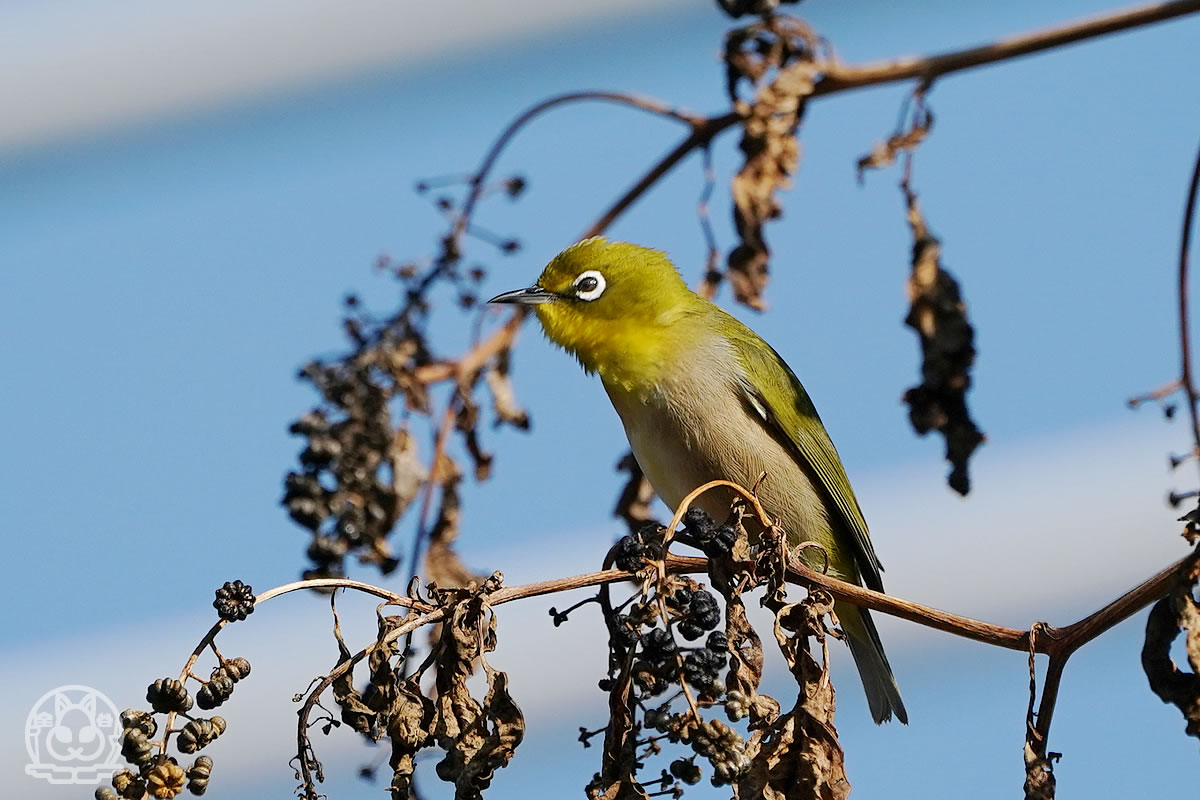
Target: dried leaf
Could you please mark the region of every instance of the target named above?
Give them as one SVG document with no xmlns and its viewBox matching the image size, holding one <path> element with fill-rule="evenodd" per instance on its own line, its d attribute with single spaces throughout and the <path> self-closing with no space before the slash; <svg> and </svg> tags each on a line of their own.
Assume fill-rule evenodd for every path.
<svg viewBox="0 0 1200 800">
<path fill-rule="evenodd" d="M 483 655 L 496 649 L 496 619 L 486 604 L 485 596 L 490 584 L 498 584 L 498 576 L 492 576 L 497 580 L 485 582 L 484 588 L 469 598 L 456 604 L 441 638 L 436 663 L 436 718 L 432 731 L 439 745 L 447 754 L 437 765 L 436 772 L 442 780 L 454 783 L 456 800 L 478 800 L 492 781 L 495 770 L 506 765 L 523 736 L 524 722 L 521 712 L 509 694 L 506 674 L 490 668 Z M 477 661 L 482 663 L 488 676 L 489 689 L 482 705 L 471 696 L 467 683 Z"/>
<path fill-rule="evenodd" d="M 425 414 L 430 412 L 431 406 L 427 383 L 418 379 L 416 372 L 419 365 L 428 359 L 428 355 L 424 341 L 416 331 L 406 327 L 402 335 L 392 335 L 384 338 L 375 354 L 381 364 L 389 371 L 398 393 L 404 397 L 407 409 Z"/>
<path fill-rule="evenodd" d="M 629 476 L 619 495 L 613 514 L 624 520 L 630 532 L 635 533 L 654 518 L 650 506 L 655 496 L 653 488 L 645 478 L 632 452 L 626 452 L 617 464 L 617 471 L 627 472 Z"/>
<path fill-rule="evenodd" d="M 742 698 L 748 712 L 750 729 L 754 730 L 768 724 L 780 713 L 779 703 L 769 696 L 758 692 L 763 673 L 763 656 L 761 640 L 748 619 L 742 596 L 743 588 L 753 588 L 754 581 L 739 568 L 738 564 L 745 561 L 748 550 L 747 538 L 744 530 L 739 530 L 739 536 L 731 551 L 722 557 L 709 557 L 709 574 L 714 588 L 723 595 L 725 603 L 725 631 L 728 643 L 729 665 L 725 681 L 729 695 Z"/>
<path fill-rule="evenodd" d="M 1024 758 L 1026 769 L 1026 777 L 1024 785 L 1025 800 L 1054 800 L 1056 788 L 1056 780 L 1053 770 L 1053 761 L 1061 754 L 1051 753 L 1044 757 L 1038 754 L 1032 743 L 1027 739 L 1024 750 Z"/>
<path fill-rule="evenodd" d="M 923 104 L 923 92 L 919 92 L 916 99 L 917 105 L 909 130 L 898 131 L 885 142 L 878 143 L 871 153 L 859 159 L 857 163 L 857 181 L 862 182 L 866 170 L 883 168 L 894 163 L 900 153 L 912 153 L 924 140 L 930 132 L 933 121 L 932 112 Z"/>
<path fill-rule="evenodd" d="M 789 713 L 775 718 L 755 734 L 748 747 L 751 769 L 738 783 L 738 796 L 742 798 L 765 798 L 769 800 L 845 800 L 851 790 L 844 771 L 844 756 L 834 725 L 835 693 L 828 675 L 828 657 L 823 618 L 832 613 L 832 598 L 825 592 L 813 592 L 804 601 L 783 606 L 778 610 L 774 627 L 775 638 L 799 686 L 797 703 Z M 822 650 L 822 663 L 818 663 L 809 652 L 809 637 L 816 637 Z"/>
<path fill-rule="evenodd" d="M 374 741 L 379 739 L 379 731 L 376 724 L 378 720 L 377 710 L 370 707 L 364 702 L 362 694 L 353 687 L 353 669 L 350 669 L 336 679 L 331 686 L 336 704 L 339 706 L 342 721 L 353 729 Z M 333 631 L 339 652 L 338 666 L 350 660 L 351 653 L 344 641 L 336 608 L 336 594 L 330 594 L 334 620 L 334 627 Z"/>
<path fill-rule="evenodd" d="M 475 466 L 475 480 L 480 481 L 486 480 L 490 475 L 493 456 L 482 448 L 478 433 L 479 410 L 469 394 L 461 393 L 460 397 L 461 403 L 456 416 L 456 427 L 463 435 L 465 444 Z"/>
<path fill-rule="evenodd" d="M 467 587 L 473 583 L 482 583 L 485 577 L 475 573 L 463 564 L 453 546 L 458 534 L 460 518 L 460 503 L 457 481 L 449 481 L 443 485 L 438 517 L 430 530 L 425 556 L 424 577 L 443 589 Z"/>
<path fill-rule="evenodd" d="M 529 430 L 531 422 L 528 413 L 517 402 L 515 392 L 509 372 L 509 351 L 505 350 L 497 360 L 487 368 L 484 374 L 485 383 L 491 395 L 497 424 L 508 424 L 523 430 Z"/>
<path fill-rule="evenodd" d="M 769 250 L 764 235 L 764 224 L 783 214 L 776 193 L 791 187 L 791 177 L 799 162 L 799 144 L 796 136 L 803 114 L 806 98 L 812 93 L 819 70 L 815 58 L 816 37 L 805 24 L 793 18 L 775 17 L 734 31 L 727 37 L 725 53 L 728 94 L 744 117 L 742 139 L 738 145 L 746 159 L 731 184 L 734 224 L 741 242 L 730 251 L 727 262 L 729 279 L 737 301 L 761 311 L 767 309 L 763 295 L 768 279 Z M 737 91 L 742 80 L 757 86 L 753 98 L 746 102 Z"/>
<path fill-rule="evenodd" d="M 648 796 L 635 777 L 638 765 L 634 719 L 636 703 L 632 690 L 632 677 L 636 651 L 631 648 L 627 653 L 609 691 L 609 721 L 605 731 L 601 773 L 596 773 L 585 789 L 586 796 L 592 800 L 645 800 Z"/>
<path fill-rule="evenodd" d="M 428 477 L 428 472 L 420 459 L 416 439 L 407 428 L 398 428 L 394 434 L 388 454 L 388 459 L 392 475 L 392 487 L 396 497 L 395 514 L 397 519 L 401 518 L 415 498 L 420 488 Z"/>
<path fill-rule="evenodd" d="M 1154 605 L 1147 620 L 1146 637 L 1142 653 L 1142 662 L 1151 690 L 1165 703 L 1171 703 L 1179 708 L 1186 720 L 1185 733 L 1200 739 L 1200 605 L 1193 596 L 1200 577 L 1200 548 L 1181 566 L 1170 593 Z M 1182 671 L 1173 661 L 1170 652 L 1173 643 L 1181 631 L 1186 631 L 1186 651 L 1191 672 Z"/>
<path fill-rule="evenodd" d="M 953 467 L 947 480 L 951 488 L 964 495 L 969 492 L 968 459 L 985 438 L 971 418 L 965 396 L 971 385 L 970 370 L 975 359 L 974 334 L 957 281 L 940 266 L 940 242 L 929 231 L 918 205 L 916 195 L 905 188 L 908 221 L 913 234 L 912 271 L 908 281 L 910 310 L 904 322 L 920 336 L 922 355 L 922 383 L 906 391 L 904 395 L 913 429 L 922 436 L 936 429 L 945 437 L 946 458 Z"/>
</svg>

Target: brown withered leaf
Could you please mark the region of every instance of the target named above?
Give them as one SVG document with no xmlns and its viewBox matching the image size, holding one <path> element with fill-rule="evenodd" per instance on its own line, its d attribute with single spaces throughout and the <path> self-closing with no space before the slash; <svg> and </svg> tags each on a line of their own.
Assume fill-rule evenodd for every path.
<svg viewBox="0 0 1200 800">
<path fill-rule="evenodd" d="M 421 334 L 407 325 L 401 330 L 386 336 L 381 342 L 377 350 L 364 351 L 388 370 L 395 384 L 398 393 L 404 396 L 407 409 L 428 414 L 431 407 L 427 383 L 418 379 L 416 373 L 418 365 L 429 358 L 426 346 Z"/>
<path fill-rule="evenodd" d="M 709 574 L 714 588 L 721 593 L 725 601 L 725 631 L 728 643 L 729 664 L 726 680 L 727 692 L 743 697 L 748 711 L 750 729 L 755 730 L 768 724 L 779 714 L 780 706 L 772 697 L 758 692 L 763 673 L 763 655 L 761 639 L 749 621 L 742 597 L 743 589 L 754 586 L 750 577 L 738 569 L 738 560 L 744 561 L 748 551 L 745 530 L 739 530 L 739 537 L 731 552 L 721 557 L 709 557 Z"/>
<path fill-rule="evenodd" d="M 892 165 L 901 153 L 911 153 L 927 138 L 933 123 L 933 114 L 923 102 L 923 92 L 918 92 L 916 99 L 917 107 L 914 112 L 911 125 L 908 130 L 897 131 L 884 142 L 878 143 L 869 154 L 860 158 L 857 163 L 857 179 L 861 184 L 867 169 L 877 169 Z"/>
<path fill-rule="evenodd" d="M 510 375 L 510 351 L 506 350 L 484 371 L 484 381 L 492 398 L 493 408 L 496 418 L 496 425 L 507 424 L 522 430 L 529 430 L 531 423 L 528 412 L 518 404 Z"/>
<path fill-rule="evenodd" d="M 738 782 L 738 797 L 743 798 L 764 798 L 768 800 L 845 800 L 851 791 L 844 769 L 844 756 L 834 725 L 835 693 L 828 675 L 828 657 L 823 619 L 832 613 L 832 598 L 825 592 L 813 592 L 802 602 L 785 605 L 778 610 L 774 627 L 775 637 L 799 688 L 796 706 L 785 715 L 776 717 L 752 738 L 747 751 L 751 761 L 751 770 Z M 821 663 L 812 657 L 809 647 L 810 637 L 817 639 L 822 652 Z"/>
<path fill-rule="evenodd" d="M 913 234 L 912 269 L 907 285 L 910 307 L 905 323 L 919 334 L 922 352 L 922 383 L 907 390 L 903 396 L 913 428 L 920 436 L 937 429 L 946 441 L 946 459 L 952 465 L 947 484 L 964 496 L 969 492 L 968 461 L 973 452 L 986 439 L 971 417 L 966 400 L 971 384 L 970 372 L 975 358 L 974 333 L 958 283 L 940 264 L 940 241 L 929 232 L 914 193 L 905 187 L 908 221 Z"/>
<path fill-rule="evenodd" d="M 342 721 L 354 730 L 375 741 L 379 740 L 378 709 L 367 706 L 362 695 L 353 685 L 353 668 L 336 678 L 331 687 L 335 701 L 339 708 Z M 334 622 L 333 633 L 339 650 L 338 667 L 351 659 L 351 652 L 344 642 L 340 627 L 340 621 L 336 607 L 336 593 L 330 595 L 330 599 Z"/>
<path fill-rule="evenodd" d="M 455 785 L 455 800 L 479 800 L 493 778 L 495 770 L 506 765 L 523 737 L 524 727 L 523 715 L 509 694 L 507 676 L 487 665 L 485 655 L 496 647 L 496 620 L 486 602 L 486 592 L 498 586 L 500 577 L 496 574 L 468 599 L 456 603 L 440 640 L 436 660 L 436 717 L 433 727 L 434 738 L 447 755 L 435 766 L 438 777 Z M 466 683 L 477 662 L 482 664 L 488 677 L 489 688 L 482 704 L 471 695 Z"/>
<path fill-rule="evenodd" d="M 625 521 L 631 533 L 635 533 L 644 525 L 653 519 L 651 504 L 655 496 L 653 488 L 645 478 L 632 452 L 625 452 L 616 467 L 619 472 L 626 472 L 629 476 L 620 493 L 613 514 Z"/>
<path fill-rule="evenodd" d="M 1154 605 L 1147 620 L 1145 643 L 1142 652 L 1142 662 L 1151 690 L 1165 703 L 1171 703 L 1179 708 L 1186 721 L 1185 732 L 1190 736 L 1200 738 L 1200 604 L 1196 601 L 1194 593 L 1200 580 L 1200 548 L 1181 566 L 1169 594 Z M 1182 671 L 1172 660 L 1170 652 L 1173 643 L 1181 631 L 1186 631 L 1186 653 L 1191 672 Z"/>
<path fill-rule="evenodd" d="M 399 519 L 415 499 L 420 488 L 428 477 L 428 472 L 420 458 L 416 439 L 407 428 L 398 428 L 395 433 L 388 452 L 388 460 L 392 476 L 392 484 L 396 499 L 394 516 Z"/>
<path fill-rule="evenodd" d="M 430 531 L 425 556 L 424 575 L 427 580 L 444 589 L 468 587 L 472 582 L 479 584 L 483 582 L 484 576 L 475 573 L 464 565 L 453 546 L 458 536 L 461 510 L 457 479 L 443 484 L 438 516 Z"/>
<path fill-rule="evenodd" d="M 412 777 L 415 769 L 415 759 L 418 752 L 433 743 L 432 730 L 435 718 L 434 704 L 421 690 L 418 676 L 412 676 L 398 685 L 389 715 L 388 734 L 392 747 L 389 763 L 393 771 L 393 777 L 389 789 L 393 800 L 408 800 L 413 797 Z"/>
<path fill-rule="evenodd" d="M 648 796 L 635 777 L 638 766 L 636 735 L 634 725 L 636 702 L 632 690 L 632 673 L 637 651 L 630 649 L 626 654 L 617 675 L 613 679 L 608 698 L 609 706 L 609 721 L 605 731 L 601 771 L 595 774 L 586 787 L 585 792 L 589 800 L 645 800 Z"/>
<path fill-rule="evenodd" d="M 492 454 L 484 450 L 479 440 L 478 428 L 479 418 L 479 409 L 469 393 L 462 392 L 460 396 L 460 406 L 456 415 L 455 426 L 463 436 L 464 442 L 473 462 L 475 469 L 474 473 L 476 481 L 484 481 L 489 477 L 493 460 Z"/>
<path fill-rule="evenodd" d="M 806 99 L 812 92 L 818 72 L 815 34 L 801 21 L 786 17 L 774 17 L 731 32 L 727 38 L 725 52 L 727 91 L 743 119 L 743 134 L 738 146 L 746 159 L 731 183 L 734 223 L 740 242 L 730 252 L 727 259 L 728 275 L 736 300 L 759 311 L 767 309 L 763 294 L 767 283 L 770 252 L 764 233 L 765 223 L 781 216 L 782 208 L 776 194 L 791 187 L 791 177 L 799 162 L 799 145 L 796 134 L 802 119 Z M 752 99 L 744 100 L 739 96 L 739 85 L 744 80 L 756 86 Z"/>
<path fill-rule="evenodd" d="M 1054 800 L 1056 789 L 1056 778 L 1053 771 L 1053 761 L 1061 754 L 1051 753 L 1046 756 L 1039 755 L 1032 742 L 1027 740 L 1024 749 L 1024 758 L 1026 769 L 1026 777 L 1023 788 L 1026 800 Z"/>
</svg>

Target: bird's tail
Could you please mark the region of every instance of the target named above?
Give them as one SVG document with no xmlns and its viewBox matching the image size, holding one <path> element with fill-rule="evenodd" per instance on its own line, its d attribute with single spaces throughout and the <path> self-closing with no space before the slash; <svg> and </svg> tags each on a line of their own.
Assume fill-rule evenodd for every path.
<svg viewBox="0 0 1200 800">
<path fill-rule="evenodd" d="M 840 621 L 860 675 L 873 719 L 877 724 L 889 721 L 893 716 L 904 724 L 908 723 L 907 714 L 895 679 L 885 654 L 875 625 L 867 609 L 862 609 L 846 603 L 835 603 L 835 611 Z"/>
</svg>

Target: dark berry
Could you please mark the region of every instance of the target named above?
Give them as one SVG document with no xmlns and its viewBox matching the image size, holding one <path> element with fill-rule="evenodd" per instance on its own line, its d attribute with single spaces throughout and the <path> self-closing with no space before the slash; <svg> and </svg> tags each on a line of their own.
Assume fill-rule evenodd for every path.
<svg viewBox="0 0 1200 800">
<path fill-rule="evenodd" d="M 725 656 L 706 649 L 689 652 L 684 658 L 683 671 L 685 680 L 691 685 L 701 690 L 712 684 L 719 676 L 720 670 L 725 667 L 726 660 Z"/>
<path fill-rule="evenodd" d="M 146 698 L 156 712 L 162 713 L 175 712 L 180 713 L 189 711 L 193 704 L 193 700 L 189 692 L 179 680 L 167 678 L 157 680 L 148 687 Z"/>
<path fill-rule="evenodd" d="M 677 645 L 672 635 L 667 629 L 655 628 L 648 633 L 643 640 L 643 652 L 648 659 L 660 662 L 676 653 Z"/>
<path fill-rule="evenodd" d="M 687 510 L 682 519 L 685 530 L 695 538 L 702 541 L 711 538 L 716 525 L 710 516 L 703 510 L 693 506 Z"/>
<path fill-rule="evenodd" d="M 223 668 L 228 675 L 235 683 L 245 678 L 250 674 L 251 666 L 248 660 L 243 657 L 235 657 L 225 662 Z"/>
<path fill-rule="evenodd" d="M 227 582 L 216 591 L 216 598 L 213 604 L 221 619 L 228 621 L 243 620 L 254 611 L 254 595 L 252 587 L 239 580 Z"/>
<path fill-rule="evenodd" d="M 701 768 L 695 764 L 693 758 L 684 759 L 684 758 L 674 760 L 670 765 L 670 773 L 674 777 L 689 785 L 694 785 L 698 783 L 702 776 Z"/>
<path fill-rule="evenodd" d="M 612 636 L 616 644 L 620 645 L 622 648 L 627 649 L 634 647 L 642 639 L 641 634 L 637 627 L 632 624 L 628 616 L 622 615 L 617 615 L 612 628 Z"/>
<path fill-rule="evenodd" d="M 617 568 L 632 573 L 642 569 L 646 560 L 646 547 L 638 538 L 632 535 L 628 535 L 621 538 L 616 545 L 614 563 Z"/>
<path fill-rule="evenodd" d="M 318 410 L 314 410 L 301 417 L 292 424 L 289 428 L 289 432 L 295 435 L 311 436 L 315 434 L 321 434 L 328 430 L 328 423 L 323 413 Z"/>
<path fill-rule="evenodd" d="M 713 595 L 707 591 L 701 590 L 693 594 L 690 606 L 690 617 L 695 624 L 707 631 L 714 629 L 721 621 L 721 611 Z"/>
</svg>

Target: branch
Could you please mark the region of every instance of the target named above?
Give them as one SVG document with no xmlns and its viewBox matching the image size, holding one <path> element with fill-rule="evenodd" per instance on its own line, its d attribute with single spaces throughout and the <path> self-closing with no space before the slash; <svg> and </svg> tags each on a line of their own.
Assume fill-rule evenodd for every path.
<svg viewBox="0 0 1200 800">
<path fill-rule="evenodd" d="M 446 361 L 419 367 L 415 372 L 415 376 L 420 383 L 431 384 L 453 378 L 461 384 L 471 384 L 474 373 L 483 368 L 489 359 L 510 348 L 514 343 L 521 324 L 527 314 L 521 308 L 487 339 L 474 346 L 455 361 Z"/>
<path fill-rule="evenodd" d="M 984 65 L 1013 59 L 1046 50 L 1166 20 L 1200 11 L 1200 0 L 1177 0 L 1170 2 L 1145 6 L 1016 36 L 987 45 L 929 56 L 905 58 L 856 66 L 829 61 L 817 65 L 822 77 L 815 82 L 809 99 L 867 87 L 915 79 L 927 84 L 944 75 Z M 599 235 L 643 194 L 693 150 L 708 146 L 715 137 L 742 120 L 741 114 L 731 112 L 692 122 L 694 131 L 657 162 L 615 202 L 592 223 L 580 238 Z"/>
<path fill-rule="evenodd" d="M 982 643 L 1022 652 L 1029 650 L 1029 632 L 983 622 L 878 592 L 819 573 L 793 559 L 788 568 L 788 582 L 803 587 L 818 586 L 840 600 Z M 1069 654 L 1164 595 L 1174 574 L 1184 561 L 1179 560 L 1094 613 L 1064 628 L 1045 627 L 1035 643 L 1035 652 L 1047 654 Z M 619 582 L 639 580 L 636 574 L 617 569 L 599 571 L 499 589 L 488 596 L 487 605 L 494 606 L 530 598 Z M 381 596 L 392 596 L 396 604 L 413 607 L 424 613 L 401 624 L 373 646 L 389 644 L 417 628 L 442 620 L 444 611 L 415 603 L 409 598 L 378 590 Z M 706 574 L 709 560 L 699 557 L 667 556 L 663 562 L 668 573 Z M 341 580 L 323 579 L 297 582 L 265 594 L 272 597 L 286 589 L 321 588 L 349 583 Z M 321 684 L 329 684 L 366 655 L 365 649 L 335 669 Z"/>
<path fill-rule="evenodd" d="M 579 238 L 584 239 L 599 235 L 606 229 L 643 194 L 693 150 L 706 148 L 716 136 L 741 120 L 741 116 L 734 112 L 698 121 L 689 135 L 655 164 L 615 202 L 593 222 Z"/>
<path fill-rule="evenodd" d="M 815 85 L 813 96 L 822 95 L 917 78 L 927 84 L 944 75 L 984 65 L 1012 59 L 1098 37 L 1147 25 L 1200 11 L 1200 0 L 1176 0 L 1171 2 L 1142 6 L 1000 40 L 991 44 L 924 57 L 910 57 L 858 66 L 825 65 L 824 76 Z"/>
</svg>

